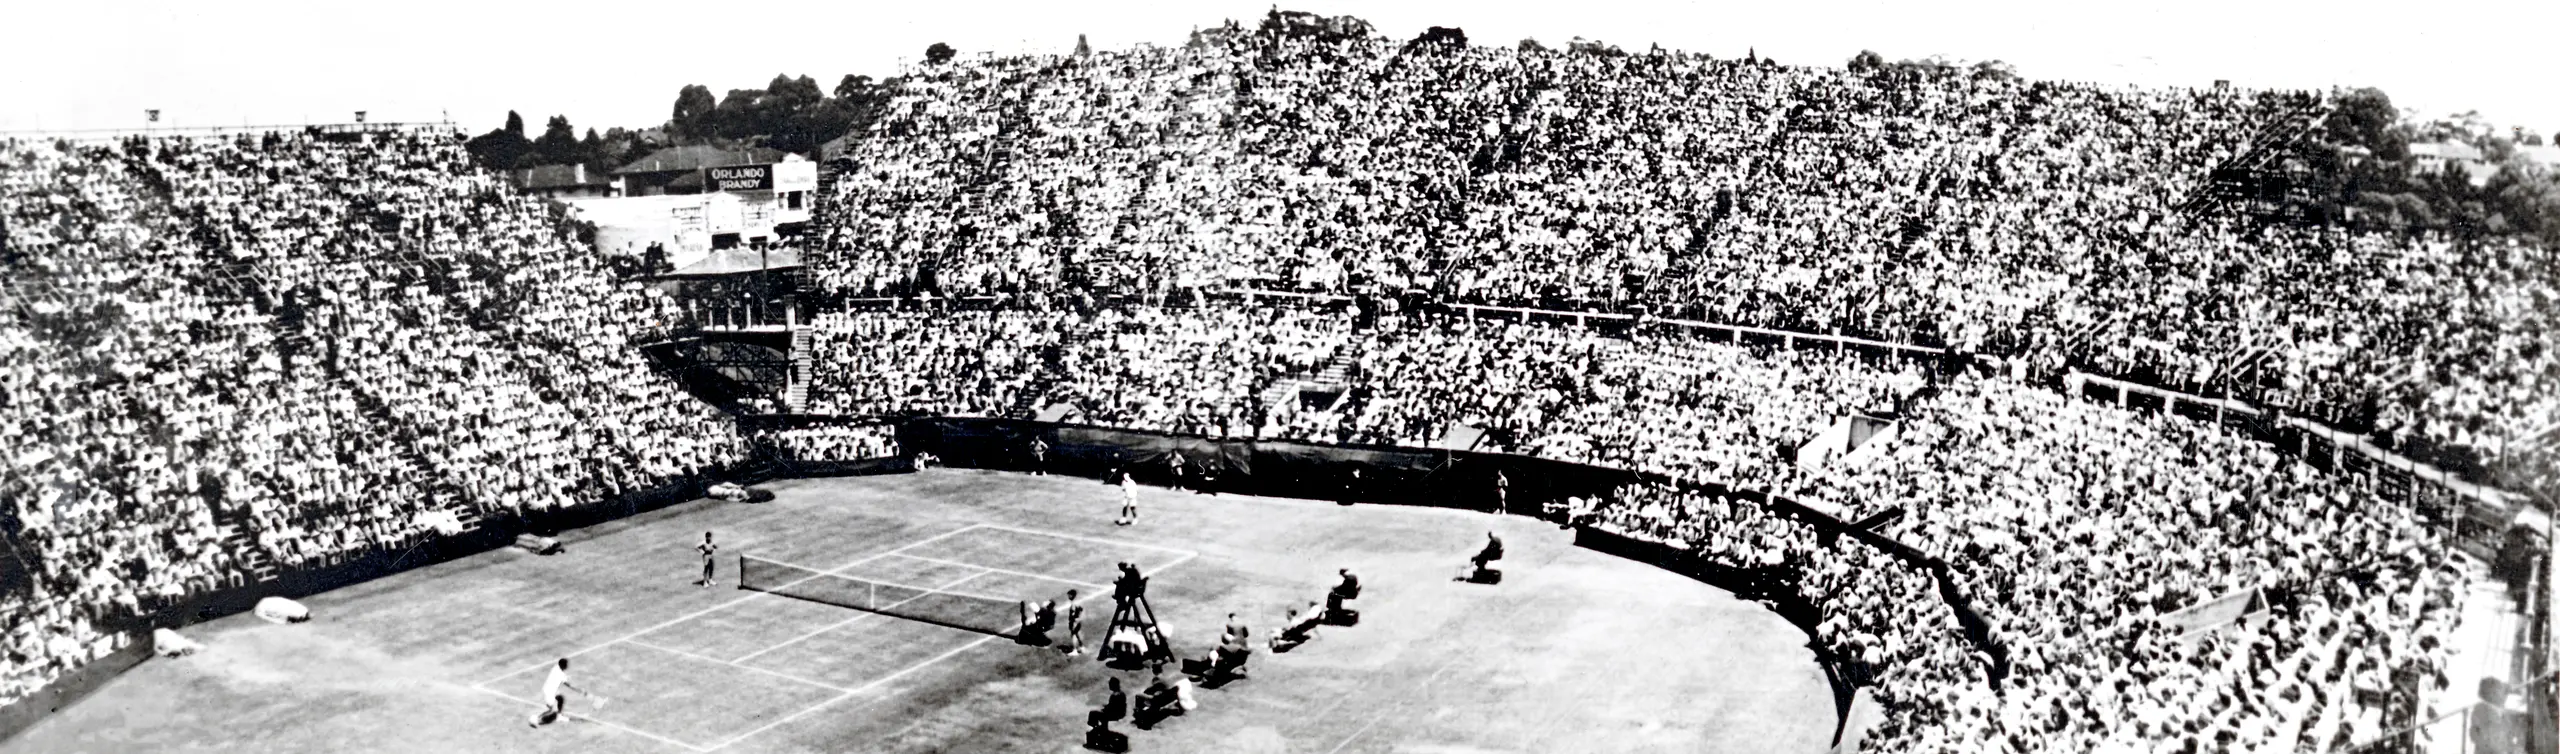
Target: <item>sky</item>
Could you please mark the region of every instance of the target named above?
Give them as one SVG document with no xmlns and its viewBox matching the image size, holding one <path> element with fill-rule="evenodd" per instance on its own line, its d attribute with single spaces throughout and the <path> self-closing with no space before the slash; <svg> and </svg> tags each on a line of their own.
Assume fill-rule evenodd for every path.
<svg viewBox="0 0 2560 754">
<path fill-rule="evenodd" d="M 532 0 L 362 3 L 297 0 L 63 0 L 29 2 L 0 15 L 21 30 L 0 51 L 0 132 L 142 128 L 146 108 L 163 110 L 162 126 L 228 126 L 347 122 L 361 109 L 374 121 L 450 121 L 475 132 L 497 127 L 513 109 L 537 132 L 548 115 L 566 115 L 577 128 L 662 124 L 681 86 L 701 83 L 716 92 L 764 86 L 777 73 L 814 76 L 829 91 L 847 73 L 890 76 L 936 41 L 965 51 L 1066 52 L 1081 32 L 1098 48 L 1181 43 L 1192 28 L 1261 17 L 1271 0 L 874 3 L 786 0 L 721 3 L 545 3 Z M 1864 48 L 1894 59 L 1929 57 L 2007 61 L 2028 78 L 2204 87 L 2219 79 L 2258 88 L 2380 87 L 2399 105 L 2432 118 L 2475 109 L 2492 124 L 2560 132 L 2560 57 L 2544 52 L 2560 31 L 2560 4 L 2461 0 L 2365 7 L 2335 2 L 2260 3 L 2204 0 L 2104 4 L 1975 0 L 1888 3 L 1869 0 L 1757 0 L 1753 2 L 1495 2 L 1310 0 L 1283 8 L 1363 17 L 1389 36 L 1408 39 L 1430 26 L 1458 26 L 1477 44 L 1511 44 L 1530 36 L 1554 46 L 1581 36 L 1637 52 L 1655 45 L 1734 58 L 1752 50 L 1789 64 L 1839 65 Z"/>
</svg>

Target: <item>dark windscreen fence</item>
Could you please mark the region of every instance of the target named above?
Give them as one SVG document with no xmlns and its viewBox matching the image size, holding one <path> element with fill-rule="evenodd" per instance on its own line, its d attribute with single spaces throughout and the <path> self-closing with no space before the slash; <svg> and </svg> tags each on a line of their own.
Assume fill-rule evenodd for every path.
<svg viewBox="0 0 2560 754">
<path fill-rule="evenodd" d="M 1488 510 L 1498 506 L 1496 473 L 1507 483 L 1507 501 L 1514 513 L 1537 515 L 1545 503 L 1570 497 L 1602 494 L 1618 486 L 1643 481 L 1641 474 L 1583 464 L 1498 453 L 1375 446 L 1345 446 L 1282 440 L 1218 438 L 1008 419 L 940 417 L 902 421 L 897 429 L 900 446 L 909 452 L 931 452 L 949 466 L 1006 470 L 1028 470 L 1111 479 L 1115 470 L 1133 471 L 1140 482 L 1198 490 L 1330 500 L 1420 505 Z M 1183 477 L 1173 479 L 1170 460 L 1177 452 L 1182 458 Z M 1045 453 L 1035 458 L 1030 449 L 1036 437 Z"/>
<path fill-rule="evenodd" d="M 739 557 L 739 587 L 743 589 L 1011 638 L 1020 631 L 1021 603 L 1007 599 L 857 578 L 745 555 Z"/>
</svg>

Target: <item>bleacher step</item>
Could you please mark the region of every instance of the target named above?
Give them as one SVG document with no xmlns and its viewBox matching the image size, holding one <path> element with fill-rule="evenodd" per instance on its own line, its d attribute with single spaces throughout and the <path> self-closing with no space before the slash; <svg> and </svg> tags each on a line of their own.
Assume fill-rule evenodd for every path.
<svg viewBox="0 0 2560 754">
<path fill-rule="evenodd" d="M 802 413 L 807 410 L 809 390 L 813 364 L 812 345 L 813 337 L 809 328 L 802 326 L 791 329 L 789 349 L 791 365 L 787 379 L 783 403 L 788 413 Z"/>
<path fill-rule="evenodd" d="M 2506 584 L 2494 578 L 2484 564 L 2466 557 L 2453 558 L 2470 581 L 2464 596 L 2460 621 L 2448 638 L 2451 652 L 2444 670 L 2447 682 L 2442 691 L 2426 685 L 2421 703 L 2421 715 L 2441 714 L 2470 706 L 2477 701 L 2480 680 L 2491 677 L 2513 682 L 2516 641 L 2523 618 L 2507 591 Z M 2457 754 L 2467 750 L 2463 735 L 2435 735 L 2426 742 L 2428 754 Z"/>
</svg>

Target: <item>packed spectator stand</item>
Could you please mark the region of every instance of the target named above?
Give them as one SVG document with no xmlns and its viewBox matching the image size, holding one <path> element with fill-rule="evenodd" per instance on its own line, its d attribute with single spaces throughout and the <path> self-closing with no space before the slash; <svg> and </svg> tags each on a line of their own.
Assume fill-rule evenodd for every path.
<svg viewBox="0 0 2560 754">
<path fill-rule="evenodd" d="M 1961 69 L 1802 67 L 1664 51 L 1619 55 L 1300 35 L 1228 25 L 1180 47 L 984 58 L 911 70 L 872 137 L 855 143 L 825 187 L 831 216 L 812 256 L 821 282 L 853 296 L 1055 291 L 1081 281 L 1144 297 L 1227 285 L 1320 291 L 1429 289 L 1448 301 L 1619 311 L 1862 337 L 2018 357 L 2046 376 L 2075 367 L 2304 413 L 2510 487 L 2550 487 L 2555 389 L 2553 250 L 2510 238 L 2268 226 L 2186 209 L 2215 165 L 2326 111 L 2323 95 L 2234 89 L 2141 89 L 1975 75 Z"/>
<path fill-rule="evenodd" d="M 911 69 L 890 115 L 831 172 L 815 274 L 841 296 L 1078 298 L 1103 290 L 1130 304 L 942 314 L 963 341 L 989 341 L 994 317 L 1057 354 L 992 373 L 906 374 L 904 387 L 880 387 L 870 372 L 818 391 L 957 391 L 928 405 L 824 403 L 826 413 L 942 412 L 1021 417 L 1054 402 L 1092 424 L 1194 434 L 1423 447 L 1458 423 L 1487 429 L 1490 448 L 1654 472 L 1684 484 L 1762 490 L 1855 519 L 1888 511 L 1988 624 L 1988 645 L 1961 642 L 1917 569 L 1883 553 L 1813 546 L 1812 529 L 1682 489 L 1638 489 L 1583 507 L 1599 523 L 1751 563 L 1775 556 L 1863 609 L 1827 617 L 1819 639 L 1841 656 L 1882 656 L 1886 750 L 2324 750 L 2377 737 L 2409 722 L 2409 691 L 2443 682 L 2444 642 L 2463 590 L 2442 533 L 2359 480 L 2320 472 L 2230 428 L 2071 401 L 2035 387 L 2075 368 L 2309 415 L 2481 479 L 2547 489 L 2555 384 L 2553 250 L 2502 237 L 2271 226 L 2191 209 L 2214 165 L 2326 110 L 2317 93 L 2114 88 L 1910 68 L 1828 69 L 1665 52 L 1619 55 L 1335 38 L 1229 25 L 1180 48 L 988 58 Z M 1915 371 L 1847 354 L 1709 345 L 1642 322 L 1666 317 L 1869 338 L 1941 348 L 1953 365 L 1979 355 L 2027 383 L 1967 376 L 1914 405 Z M 1632 333 L 1476 322 L 1439 313 L 1325 318 L 1274 306 L 1152 311 L 1235 288 L 1424 301 L 1634 314 Z M 1779 453 L 1834 416 L 1905 408 L 1900 436 L 1883 456 L 1855 466 L 1803 467 Z M 2184 606 L 2251 589 L 2268 594 L 2269 612 L 2220 632 L 2181 636 L 2159 620 Z M 1286 388 L 1320 361 L 1339 363 L 1340 401 L 1294 401 Z M 1904 573 L 1873 583 L 1843 573 Z"/>
<path fill-rule="evenodd" d="M 5 316 L 0 316 L 0 437 L 12 456 L 0 485 L 31 580 L 0 597 L 8 626 L 5 703 L 130 639 L 157 609 L 210 590 L 411 547 L 492 518 L 595 504 L 739 460 L 746 446 L 732 422 L 648 371 L 631 345 L 667 301 L 610 277 L 546 207 L 472 167 L 455 134 L 443 127 L 374 127 L 102 140 L 11 140 L 0 144 L 0 210 L 7 212 Z"/>
<path fill-rule="evenodd" d="M 1026 416 L 1056 406 L 1079 423 L 1182 434 L 1422 447 L 1472 426 L 1493 450 L 1642 471 L 1663 480 L 1574 505 L 1575 520 L 1741 568 L 1780 568 L 1824 607 L 1813 634 L 1825 655 L 1851 661 L 1888 711 L 1869 744 L 1877 751 L 2326 751 L 2406 724 L 2407 691 L 2437 680 L 2463 580 L 2440 533 L 2354 479 L 2315 471 L 2227 428 L 2082 402 L 1960 367 L 1969 354 L 1996 354 L 2032 382 L 2074 368 L 2289 407 L 2514 485 L 2547 488 L 2555 386 L 2553 250 L 2511 240 L 2271 226 L 2180 210 L 2214 165 L 2278 124 L 2319 114 L 2317 94 L 2103 87 L 1918 70 L 1797 67 L 1669 52 L 1617 55 L 1310 37 L 1228 26 L 1180 47 L 936 63 L 910 71 L 886 117 L 826 174 L 811 273 L 831 296 L 929 303 L 836 308 L 809 321 L 808 412 L 855 421 L 763 431 L 757 441 L 783 461 L 854 461 L 898 452 L 887 422 L 903 416 Z M 41 564 L 31 590 L 6 595 L 9 699 L 100 652 L 157 601 L 416 541 L 485 516 L 589 503 L 739 461 L 749 439 L 642 366 L 632 344 L 673 308 L 578 250 L 547 210 L 471 169 L 450 134 L 399 129 L 6 144 L 8 318 L 0 322 L 0 429 L 16 455 L 0 485 Z M 1946 359 L 1701 341 L 1660 317 L 1858 336 L 1941 349 Z M 1894 416 L 1900 436 L 1858 463 L 1798 464 L 1792 454 L 1820 426 L 1858 413 Z M 1898 510 L 1900 552 L 1832 536 L 1798 516 L 1718 490 L 1751 490 L 1853 520 Z M 1432 301 L 1409 311 L 1241 304 L 1204 293 L 1238 287 Z M 2256 589 L 2267 610 L 2216 630 L 2179 633 L 2160 619 L 2197 602 Z M 1601 327 L 1467 318 L 1454 302 L 1634 314 Z"/>
</svg>

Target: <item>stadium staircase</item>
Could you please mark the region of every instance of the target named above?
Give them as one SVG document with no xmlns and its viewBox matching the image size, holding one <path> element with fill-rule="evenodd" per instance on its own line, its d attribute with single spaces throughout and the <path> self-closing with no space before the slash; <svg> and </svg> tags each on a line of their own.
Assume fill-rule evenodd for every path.
<svg viewBox="0 0 2560 754">
<path fill-rule="evenodd" d="M 449 494 L 451 487 L 442 483 L 445 479 L 431 460 L 417 445 L 412 435 L 402 430 L 407 424 L 390 411 L 390 406 L 378 397 L 362 389 L 350 389 L 349 394 L 357 407 L 369 436 L 395 446 L 396 459 L 388 464 L 402 477 L 415 480 L 438 480 L 431 488 L 447 491 L 438 494 L 428 507 L 448 510 L 464 532 L 480 529 L 484 519 L 479 511 L 458 494 Z"/>
<path fill-rule="evenodd" d="M 246 570 L 254 579 L 252 583 L 264 583 L 274 580 L 280 572 L 275 560 L 251 533 L 256 528 L 243 507 L 227 509 L 221 505 L 210 506 L 215 526 L 228 550 L 240 558 Z"/>
<path fill-rule="evenodd" d="M 790 413 L 805 413 L 808 403 L 809 385 L 812 373 L 812 336 L 810 328 L 804 324 L 793 328 L 790 334 L 789 352 L 790 364 L 784 397 L 785 410 Z"/>
<path fill-rule="evenodd" d="M 447 508 L 452 511 L 463 532 L 477 531 L 483 523 L 483 519 L 473 507 L 468 505 L 451 505 Z"/>
<path fill-rule="evenodd" d="M 1044 379 L 1035 379 L 1019 391 L 1013 403 L 1003 413 L 1004 418 L 1025 419 L 1034 418 L 1047 404 L 1046 399 L 1051 381 Z"/>
<path fill-rule="evenodd" d="M 1348 386 L 1353 366 L 1349 349 L 1338 349 L 1311 380 L 1320 386 L 1329 389 L 1341 389 Z"/>
<path fill-rule="evenodd" d="M 1284 376 L 1273 380 L 1259 395 L 1260 405 L 1267 406 L 1279 406 L 1296 399 L 1303 387 L 1303 380 Z"/>
<path fill-rule="evenodd" d="M 2447 682 L 2440 690 L 2431 683 L 2420 686 L 2421 707 L 2418 721 L 2390 721 L 2396 724 L 2424 721 L 2466 709 L 2478 701 L 2482 679 L 2510 680 L 2529 676 L 2531 645 L 2518 640 L 2530 631 L 2531 623 L 2507 587 L 2484 562 L 2466 557 L 2453 559 L 2470 581 L 2463 599 L 2460 622 L 2446 641 L 2452 652 L 2443 671 Z M 2426 738 L 2422 751 L 2428 754 L 2463 754 L 2480 750 L 2468 748 L 2458 730 L 2449 727 Z"/>
<path fill-rule="evenodd" d="M 2178 212 L 2192 216 L 2225 210 L 2296 220 L 2300 208 L 2315 200 L 2320 187 L 2295 185 L 2285 166 L 2285 157 L 2319 128 L 2335 107 L 2324 98 L 2319 104 L 2306 105 L 2271 121 L 2249 140 L 2249 146 L 2240 154 L 2208 169 L 2208 180 L 2177 206 Z"/>
<path fill-rule="evenodd" d="M 1060 383 L 1064 356 L 1062 349 L 1055 345 L 1047 345 L 1040 348 L 1040 363 L 1032 375 L 1027 378 L 1017 392 L 1013 403 L 1005 409 L 1003 416 L 1007 418 L 1030 419 L 1038 417 L 1042 411 L 1053 403 L 1050 395 L 1056 384 Z"/>
<path fill-rule="evenodd" d="M 1307 376 L 1285 375 L 1275 378 L 1258 395 L 1262 406 L 1277 406 L 1296 403 L 1308 391 L 1335 393 L 1335 398 L 1327 409 L 1338 408 L 1349 393 L 1350 377 L 1353 367 L 1353 349 L 1340 348 L 1323 365 Z"/>
</svg>

